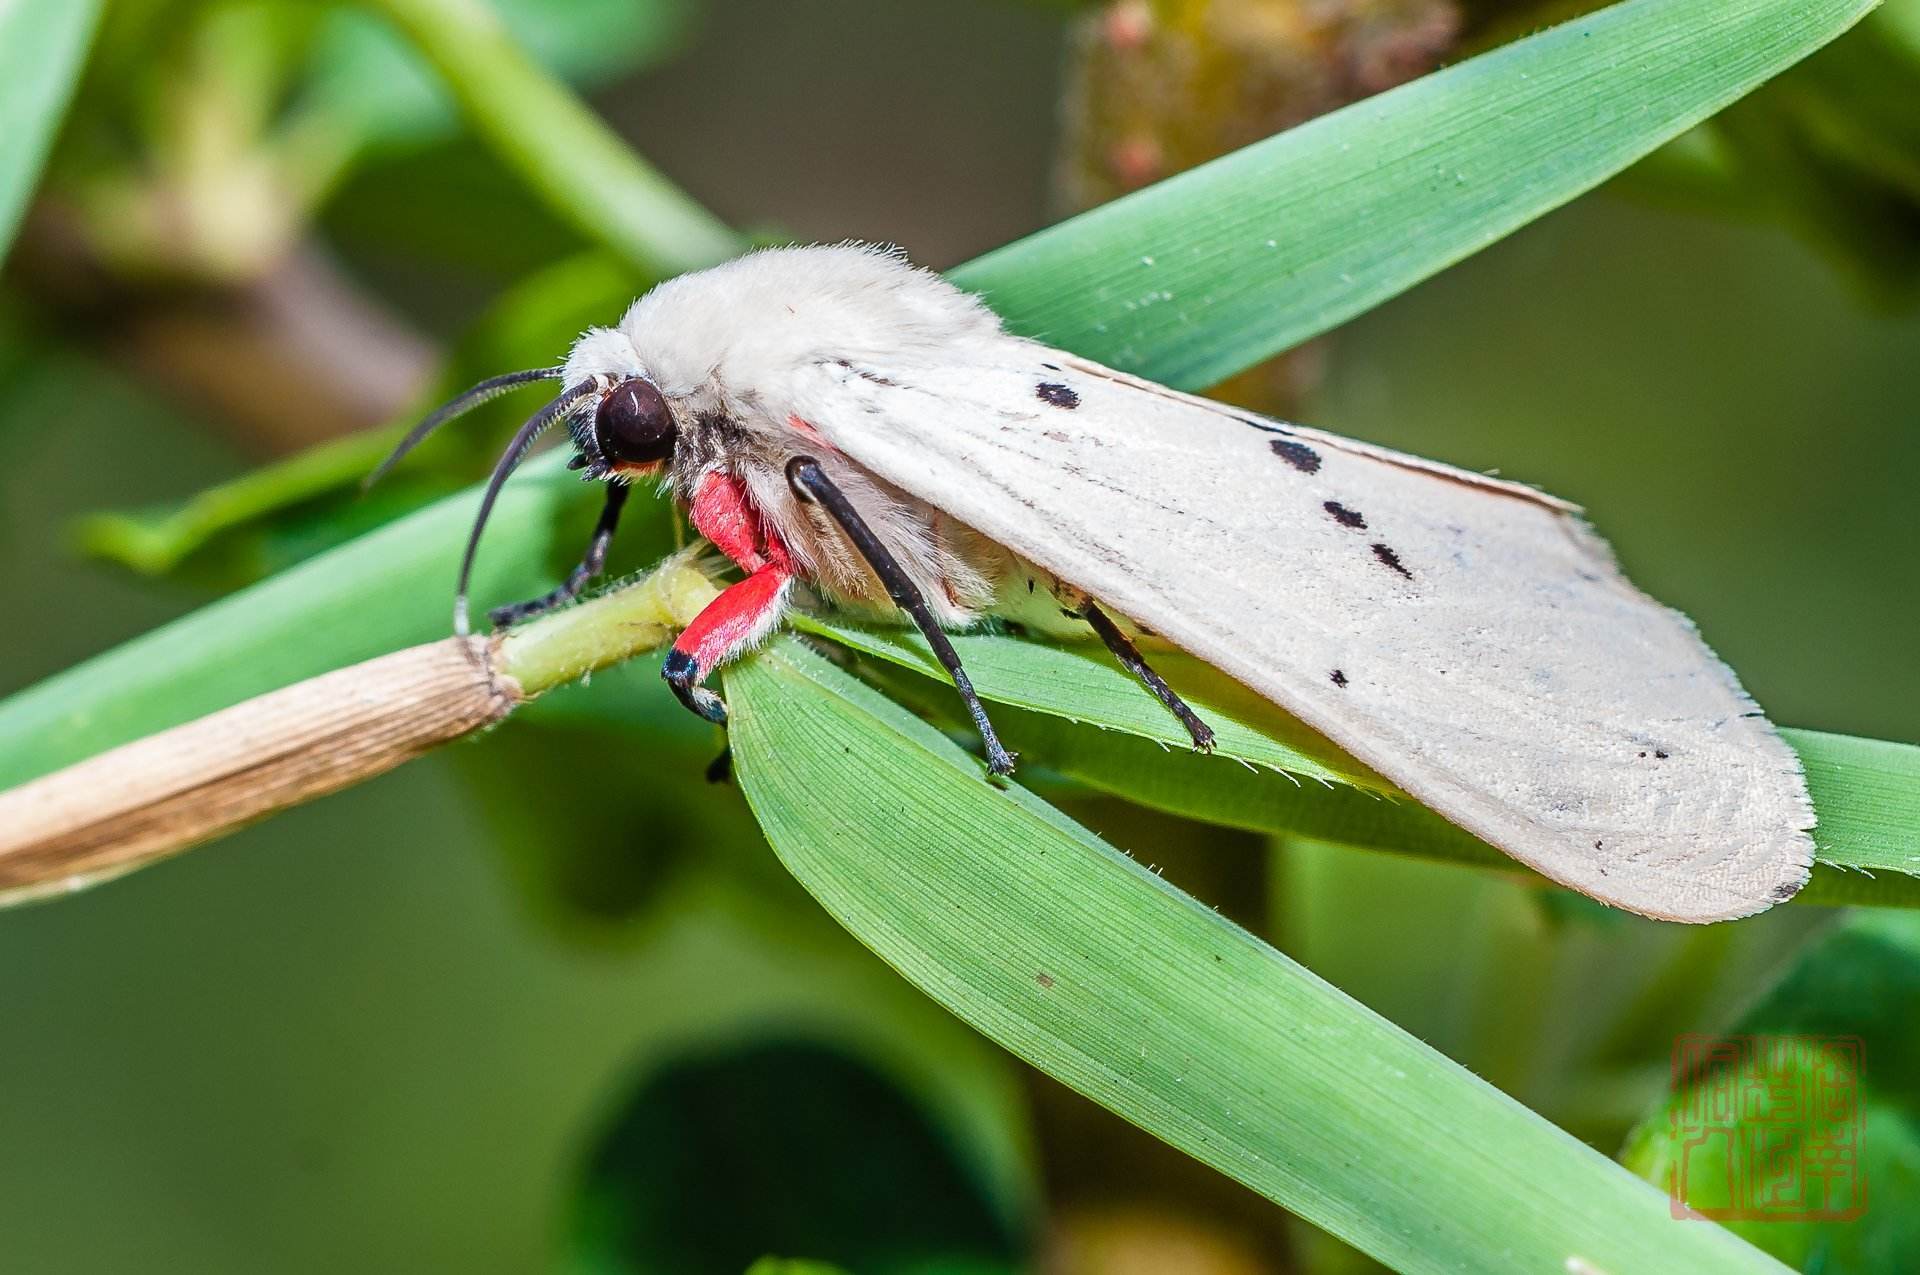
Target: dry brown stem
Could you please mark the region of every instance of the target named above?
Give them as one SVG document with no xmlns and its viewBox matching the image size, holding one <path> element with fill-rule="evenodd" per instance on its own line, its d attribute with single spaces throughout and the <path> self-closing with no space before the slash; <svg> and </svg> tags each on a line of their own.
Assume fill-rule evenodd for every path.
<svg viewBox="0 0 1920 1275">
<path fill-rule="evenodd" d="M 494 644 L 482 639 L 448 639 L 399 651 L 302 682 L 118 748 L 0 794 L 0 902 L 64 892 L 131 870 L 291 805 L 343 788 L 505 717 L 524 696 L 517 682 L 493 671 Z"/>
</svg>

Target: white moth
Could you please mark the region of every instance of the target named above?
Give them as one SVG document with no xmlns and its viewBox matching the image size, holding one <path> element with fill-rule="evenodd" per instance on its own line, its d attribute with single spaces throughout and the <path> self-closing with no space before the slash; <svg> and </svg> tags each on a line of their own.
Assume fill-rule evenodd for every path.
<svg viewBox="0 0 1920 1275">
<path fill-rule="evenodd" d="M 746 572 L 675 642 L 666 677 L 690 708 L 721 721 L 725 708 L 701 683 L 776 627 L 800 583 L 837 605 L 873 611 L 904 605 L 946 661 L 981 729 L 993 770 L 1012 768 L 942 633 L 999 614 L 1051 632 L 1085 633 L 1089 623 L 1207 747 L 1211 733 L 1151 671 L 1103 608 L 1201 658 L 1320 731 L 1438 813 L 1561 884 L 1650 917 L 1702 922 L 1753 914 L 1795 894 L 1811 870 L 1813 812 L 1797 759 L 1686 619 L 1635 589 L 1574 507 L 1530 488 L 1249 414 L 1160 386 L 1007 333 L 980 301 L 886 251 L 841 245 L 764 251 L 654 288 L 613 327 L 588 331 L 561 368 L 496 377 L 423 422 L 401 452 L 458 410 L 531 379 L 560 378 L 568 388 L 522 429 L 495 473 L 463 565 L 455 625 L 464 633 L 466 576 L 492 497 L 542 428 L 565 420 L 586 478 L 609 480 L 607 511 L 581 568 L 548 597 L 493 613 L 502 624 L 573 597 L 598 570 L 630 481 L 659 476 L 688 508 L 692 523 Z"/>
</svg>

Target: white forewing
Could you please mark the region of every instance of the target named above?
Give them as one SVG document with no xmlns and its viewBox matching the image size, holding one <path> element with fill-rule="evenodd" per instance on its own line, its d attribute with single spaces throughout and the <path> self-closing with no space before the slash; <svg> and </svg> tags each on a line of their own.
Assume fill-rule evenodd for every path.
<svg viewBox="0 0 1920 1275">
<path fill-rule="evenodd" d="M 1554 880 L 1624 908 L 1663 918 L 1700 922 L 1750 914 L 1794 893 L 1811 869 L 1813 815 L 1797 759 L 1685 619 L 1636 590 L 1571 506 L 1525 488 L 1298 427 L 1261 420 L 1009 336 L 970 337 L 947 348 L 869 364 L 821 361 L 799 374 L 792 401 L 809 426 L 851 460 L 996 540 L 1297 715 L 1433 809 Z"/>
</svg>

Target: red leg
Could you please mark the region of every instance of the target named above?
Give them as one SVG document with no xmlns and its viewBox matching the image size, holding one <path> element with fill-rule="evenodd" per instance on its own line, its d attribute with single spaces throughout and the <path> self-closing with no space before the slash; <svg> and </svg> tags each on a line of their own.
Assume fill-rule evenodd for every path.
<svg viewBox="0 0 1920 1275">
<path fill-rule="evenodd" d="M 700 532 L 750 574 L 715 598 L 678 637 L 663 666 L 663 675 L 681 701 L 699 715 L 723 724 L 726 714 L 723 702 L 701 686 L 712 671 L 761 640 L 783 615 L 794 576 L 785 546 L 767 529 L 748 500 L 744 484 L 724 474 L 711 473 L 700 481 L 690 511 L 691 521 Z"/>
<path fill-rule="evenodd" d="M 751 503 L 745 485 L 737 479 L 720 472 L 709 472 L 698 483 L 690 508 L 690 519 L 697 530 L 744 570 L 754 573 L 768 566 L 789 567 L 786 547 L 766 527 Z"/>
</svg>

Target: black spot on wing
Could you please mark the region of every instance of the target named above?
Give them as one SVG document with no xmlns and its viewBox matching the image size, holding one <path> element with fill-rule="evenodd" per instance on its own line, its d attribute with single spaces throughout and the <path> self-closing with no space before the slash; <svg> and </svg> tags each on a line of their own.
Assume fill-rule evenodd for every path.
<svg viewBox="0 0 1920 1275">
<path fill-rule="evenodd" d="M 1322 508 L 1340 524 L 1348 528 L 1365 529 L 1367 525 L 1364 516 L 1360 513 L 1347 507 L 1336 501 L 1325 501 Z"/>
<path fill-rule="evenodd" d="M 1795 896 L 1800 888 L 1799 883 L 1788 883 L 1777 885 L 1769 894 L 1769 898 L 1776 902 L 1783 902 Z"/>
<path fill-rule="evenodd" d="M 1321 467 L 1322 461 L 1318 452 L 1304 444 L 1288 438 L 1276 438 L 1269 443 L 1274 454 L 1301 472 L 1311 474 L 1317 472 Z"/>
<path fill-rule="evenodd" d="M 1348 685 L 1348 678 L 1341 669 L 1333 669 L 1330 674 L 1330 680 L 1338 687 L 1344 687 Z"/>
<path fill-rule="evenodd" d="M 1395 550 L 1385 543 L 1376 542 L 1370 546 L 1375 558 L 1383 565 L 1410 580 L 1413 578 L 1411 571 L 1403 564 Z"/>
<path fill-rule="evenodd" d="M 1048 382 L 1039 384 L 1036 388 L 1036 395 L 1043 401 L 1055 407 L 1070 410 L 1077 408 L 1081 402 L 1078 394 L 1068 386 L 1058 383 Z"/>
<path fill-rule="evenodd" d="M 1040 366 L 1045 370 L 1053 372 L 1058 372 L 1062 370 L 1059 366 L 1049 363 L 1042 363 Z"/>
</svg>

